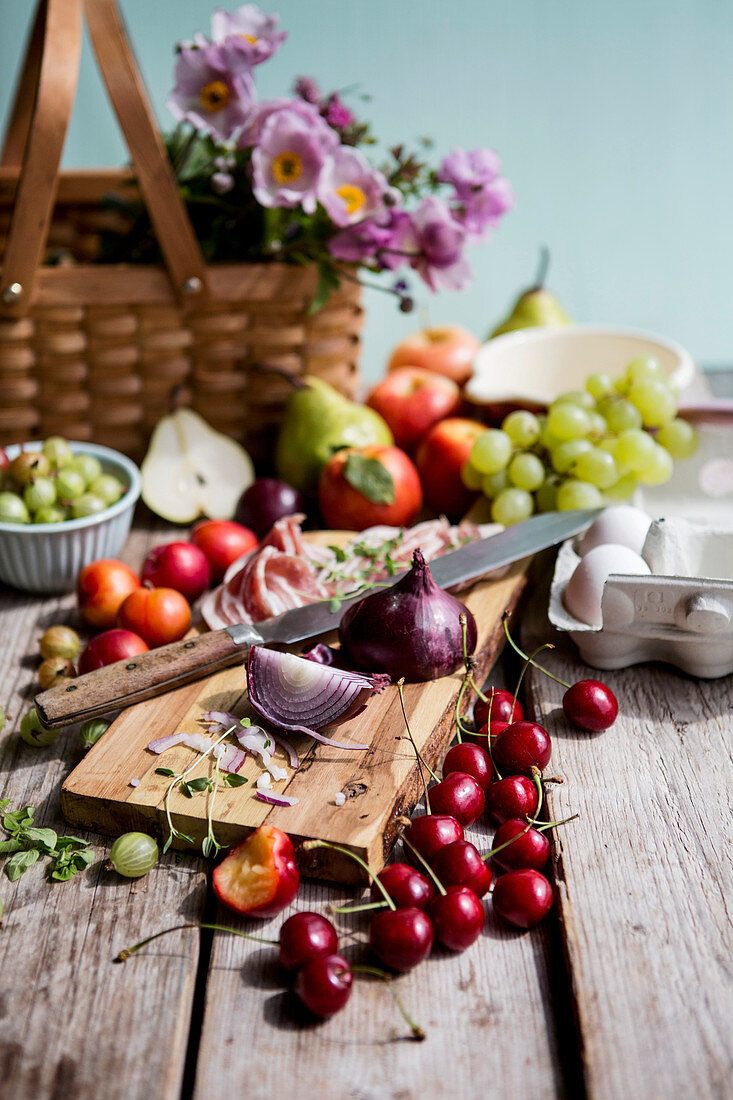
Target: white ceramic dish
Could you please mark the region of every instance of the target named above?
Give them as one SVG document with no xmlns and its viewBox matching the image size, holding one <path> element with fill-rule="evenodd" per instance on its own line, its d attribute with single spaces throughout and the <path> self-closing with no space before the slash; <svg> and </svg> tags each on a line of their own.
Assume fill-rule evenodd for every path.
<svg viewBox="0 0 733 1100">
<path fill-rule="evenodd" d="M 52 524 L 16 524 L 0 522 L 0 581 L 17 588 L 35 592 L 58 593 L 73 590 L 81 567 L 92 561 L 116 556 L 122 548 L 130 528 L 135 505 L 141 493 L 141 478 L 137 466 L 125 456 L 109 448 L 94 444 L 69 441 L 73 452 L 91 454 L 99 460 L 105 473 L 113 474 L 127 485 L 127 489 L 119 501 L 104 511 L 95 515 Z M 9 458 L 13 458 L 22 450 L 18 444 L 6 447 Z M 40 450 L 42 442 L 23 444 L 23 450 Z"/>
<path fill-rule="evenodd" d="M 658 358 L 675 388 L 679 393 L 692 383 L 695 376 L 695 364 L 688 352 L 673 341 L 639 330 L 584 324 L 525 329 L 495 337 L 480 348 L 474 362 L 474 372 L 465 389 L 466 399 L 477 405 L 516 405 L 528 407 L 544 407 L 562 392 L 582 388 L 588 375 L 595 372 L 604 372 L 614 377 L 620 375 L 631 360 L 640 355 L 652 355 Z"/>
</svg>

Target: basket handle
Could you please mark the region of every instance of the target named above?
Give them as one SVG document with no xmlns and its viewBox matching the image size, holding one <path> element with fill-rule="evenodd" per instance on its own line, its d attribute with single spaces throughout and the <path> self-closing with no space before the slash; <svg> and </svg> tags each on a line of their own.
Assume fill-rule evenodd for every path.
<svg viewBox="0 0 733 1100">
<path fill-rule="evenodd" d="M 5 164 L 16 165 L 23 159 L 0 283 L 0 314 L 19 317 L 30 309 L 35 271 L 41 262 L 55 199 L 61 155 L 77 83 L 81 46 L 83 8 L 98 64 L 130 152 L 140 191 L 148 210 L 176 296 L 191 305 L 208 297 L 206 267 L 127 39 L 115 0 L 39 0 L 38 10 L 13 107 L 3 154 Z M 35 75 L 35 97 L 31 111 L 26 108 Z"/>
</svg>

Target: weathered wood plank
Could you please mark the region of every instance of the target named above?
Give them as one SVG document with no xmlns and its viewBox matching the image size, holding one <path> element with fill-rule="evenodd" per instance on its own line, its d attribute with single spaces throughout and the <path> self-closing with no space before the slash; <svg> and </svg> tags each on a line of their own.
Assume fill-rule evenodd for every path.
<svg viewBox="0 0 733 1100">
<path fill-rule="evenodd" d="M 40 1100 L 51 1096 L 79 1100 L 157 1097 L 173 1100 L 179 1096 L 186 1053 L 198 956 L 198 939 L 182 932 L 170 941 L 178 949 L 175 956 L 151 951 L 146 967 L 135 973 L 110 961 L 123 946 L 136 941 L 149 923 L 158 926 L 200 918 L 205 898 L 205 869 L 201 859 L 169 854 L 143 879 L 132 883 L 103 868 L 109 846 L 90 836 L 97 858 L 88 870 L 66 883 L 49 883 L 39 862 L 14 884 L 0 874 L 0 897 L 5 906 L 0 941 L 0 1091 L 7 1100 Z M 26 746 L 16 733 L 20 718 L 31 702 L 35 678 L 37 638 L 52 622 L 73 622 L 73 596 L 43 601 L 4 589 L 0 594 L 3 629 L 0 645 L 0 701 L 10 717 L 0 737 L 0 796 L 11 798 L 13 807 L 37 806 L 36 823 L 70 833 L 60 814 L 58 794 L 62 779 L 83 755 L 74 726 L 53 745 L 39 750 Z M 127 558 L 138 565 L 151 536 L 138 533 L 128 543 Z"/>
<path fill-rule="evenodd" d="M 559 648 L 542 662 L 567 682 L 598 675 L 619 697 L 620 716 L 609 731 L 593 736 L 569 729 L 560 706 L 564 688 L 535 672 L 529 678 L 529 699 L 553 737 L 552 772 L 565 777 L 564 785 L 553 788 L 547 802 L 554 819 L 578 812 L 581 818 L 556 834 L 555 849 L 557 897 L 581 1039 L 586 1085 L 591 1100 L 619 1100 L 626 1097 L 718 1098 L 730 1094 L 733 1057 L 733 985 L 730 974 L 733 939 L 729 907 L 733 878 L 731 857 L 731 759 L 733 723 L 733 677 L 698 682 L 664 666 L 640 666 L 619 672 L 596 674 L 580 663 L 569 642 L 557 637 Z M 542 598 L 537 598 L 531 623 L 525 619 L 527 647 L 549 639 Z"/>
</svg>

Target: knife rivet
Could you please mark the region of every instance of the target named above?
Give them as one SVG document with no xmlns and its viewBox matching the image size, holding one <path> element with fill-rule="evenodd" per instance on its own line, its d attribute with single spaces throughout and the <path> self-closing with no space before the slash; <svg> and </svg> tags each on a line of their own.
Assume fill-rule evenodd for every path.
<svg viewBox="0 0 733 1100">
<path fill-rule="evenodd" d="M 185 643 L 183 648 L 189 649 L 194 647 L 195 646 L 195 642 L 193 641 L 189 641 Z"/>
<path fill-rule="evenodd" d="M 76 690 L 76 685 L 71 685 L 67 686 L 66 691 L 69 692 Z"/>
<path fill-rule="evenodd" d="M 137 667 L 135 663 L 130 663 L 125 666 L 126 670 L 133 670 Z"/>
</svg>

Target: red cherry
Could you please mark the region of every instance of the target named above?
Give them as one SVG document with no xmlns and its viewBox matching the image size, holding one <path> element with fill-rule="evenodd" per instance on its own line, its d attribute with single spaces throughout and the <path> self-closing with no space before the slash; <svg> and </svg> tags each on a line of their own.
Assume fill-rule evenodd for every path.
<svg viewBox="0 0 733 1100">
<path fill-rule="evenodd" d="M 327 918 L 316 912 L 303 911 L 295 913 L 286 920 L 281 927 L 279 935 L 279 961 L 285 969 L 296 969 L 313 958 L 335 954 L 338 947 L 338 937 L 333 925 Z"/>
<path fill-rule="evenodd" d="M 424 909 L 435 894 L 433 883 L 418 870 L 405 863 L 398 862 L 386 866 L 377 876 L 398 909 L 412 907 Z M 376 884 L 372 882 L 371 893 L 373 900 L 382 901 L 384 897 Z"/>
<path fill-rule="evenodd" d="M 442 771 L 444 777 L 453 772 L 461 772 L 472 776 L 485 792 L 494 779 L 494 772 L 488 752 L 480 745 L 467 742 L 462 742 L 451 747 L 444 758 Z"/>
<path fill-rule="evenodd" d="M 449 949 L 455 951 L 462 951 L 475 942 L 484 927 L 485 915 L 482 903 L 473 891 L 465 886 L 449 886 L 445 894 L 436 896 L 429 908 L 430 917 L 433 922 L 436 940 Z"/>
<path fill-rule="evenodd" d="M 294 988 L 297 995 L 305 1006 L 318 1017 L 326 1018 L 333 1015 L 345 1006 L 350 996 L 353 982 L 353 974 L 347 961 L 336 953 L 311 959 L 301 967 L 297 974 Z"/>
<path fill-rule="evenodd" d="M 551 755 L 551 743 L 549 735 L 545 729 L 534 722 L 522 720 L 511 724 L 497 737 L 492 749 L 492 753 L 495 765 L 501 773 L 530 775 L 532 766 L 543 770 L 548 763 Z"/>
<path fill-rule="evenodd" d="M 471 775 L 460 772 L 451 772 L 440 782 L 430 789 L 430 806 L 437 814 L 450 814 L 464 826 L 471 826 L 483 813 L 485 802 L 484 792 L 478 782 Z"/>
<path fill-rule="evenodd" d="M 508 723 L 512 721 L 517 721 L 524 718 L 524 712 L 520 703 L 514 699 L 514 695 L 506 690 L 491 688 L 487 694 L 487 701 L 477 700 L 473 710 L 474 723 L 477 728 L 485 726 L 490 712 L 492 721 L 504 721 Z"/>
<path fill-rule="evenodd" d="M 487 814 L 492 822 L 499 825 L 512 818 L 523 818 L 534 816 L 537 812 L 539 800 L 537 788 L 532 780 L 523 775 L 511 775 L 496 781 L 487 789 L 485 798 Z"/>
<path fill-rule="evenodd" d="M 464 837 L 463 826 L 451 815 L 423 814 L 415 817 L 405 831 L 405 837 L 428 862 L 440 848 Z"/>
<path fill-rule="evenodd" d="M 470 740 L 470 741 L 477 744 L 486 750 L 490 739 L 492 749 L 497 736 L 507 728 L 510 723 L 502 719 L 500 720 L 492 720 L 487 731 L 487 725 L 485 724 L 476 731 L 465 734 Z"/>
<path fill-rule="evenodd" d="M 497 880 L 492 896 L 493 906 L 497 913 L 508 922 L 520 928 L 529 928 L 539 923 L 547 914 L 552 907 L 553 899 L 552 887 L 546 877 L 535 869 L 523 869 L 508 872 Z"/>
<path fill-rule="evenodd" d="M 409 907 L 395 910 L 388 909 L 377 913 L 372 919 L 369 926 L 369 943 L 375 953 L 384 964 L 397 971 L 404 972 L 415 966 L 429 955 L 433 944 L 433 926 L 430 919 L 423 910 L 416 907 Z"/>
<path fill-rule="evenodd" d="M 532 827 L 528 827 L 527 821 L 517 818 L 512 818 L 503 823 L 495 833 L 492 848 L 492 857 L 497 865 L 506 871 L 530 868 L 541 870 L 546 864 L 550 854 L 550 844 L 545 834 Z M 507 844 L 497 855 L 493 856 L 493 850 Z"/>
<path fill-rule="evenodd" d="M 489 890 L 492 880 L 492 873 L 474 845 L 469 841 L 461 840 L 440 849 L 431 861 L 431 866 L 438 878 L 445 887 L 456 885 L 465 886 L 472 890 L 478 897 L 482 897 Z"/>
<path fill-rule="evenodd" d="M 576 682 L 563 695 L 563 709 L 568 719 L 577 727 L 588 732 L 600 732 L 610 727 L 615 721 L 618 714 L 618 702 L 613 692 L 600 681 L 589 679 Z"/>
</svg>

